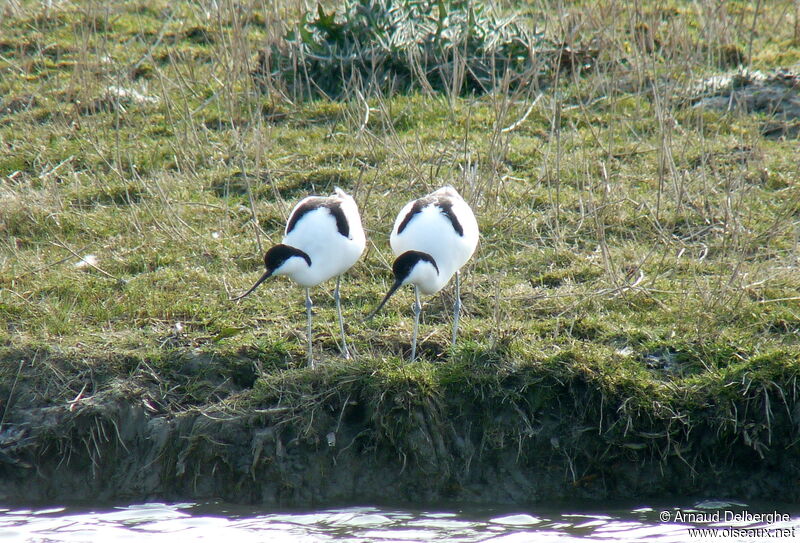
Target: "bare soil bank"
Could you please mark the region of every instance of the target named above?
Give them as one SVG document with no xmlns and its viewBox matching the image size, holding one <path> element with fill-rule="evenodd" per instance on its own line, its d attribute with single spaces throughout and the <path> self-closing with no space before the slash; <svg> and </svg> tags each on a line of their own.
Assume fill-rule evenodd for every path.
<svg viewBox="0 0 800 543">
<path fill-rule="evenodd" d="M 545 500 L 686 496 L 793 501 L 800 499 L 800 466 L 796 436 L 800 407 L 794 395 L 781 396 L 767 384 L 750 381 L 747 391 L 732 401 L 738 410 L 735 421 L 722 417 L 722 398 L 712 399 L 682 412 L 674 404 L 660 415 L 632 405 L 638 399 L 613 394 L 578 374 L 555 376 L 540 369 L 506 373 L 494 390 L 476 380 L 449 383 L 446 394 L 429 394 L 416 382 L 409 381 L 404 389 L 387 386 L 377 396 L 368 379 L 354 376 L 353 366 L 348 375 L 304 372 L 310 383 L 302 392 L 282 390 L 282 399 L 248 401 L 258 390 L 245 388 L 231 395 L 227 404 L 162 411 L 153 400 L 154 389 L 132 381 L 120 382 L 76 401 L 42 405 L 23 381 L 14 393 L 18 400 L 7 411 L 0 436 L 0 500 L 79 500 L 210 499 L 278 506 L 329 505 L 358 502 L 397 502 L 428 503 L 442 500 L 481 504 L 521 504 Z M 473 367 L 473 378 L 483 370 Z"/>
</svg>

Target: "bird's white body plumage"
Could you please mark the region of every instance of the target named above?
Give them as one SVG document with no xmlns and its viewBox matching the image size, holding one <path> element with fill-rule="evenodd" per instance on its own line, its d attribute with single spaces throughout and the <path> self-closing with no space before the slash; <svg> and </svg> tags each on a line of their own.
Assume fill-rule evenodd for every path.
<svg viewBox="0 0 800 543">
<path fill-rule="evenodd" d="M 311 265 L 301 258 L 290 258 L 276 271 L 274 275 L 285 275 L 301 286 L 312 287 L 342 274 L 355 264 L 365 249 L 366 241 L 357 205 L 351 196 L 336 187 L 335 194 L 323 199 L 333 204 L 338 204 L 341 208 L 349 227 L 349 236 L 345 237 L 338 231 L 336 219 L 329 208 L 322 206 L 307 212 L 298 220 L 291 231 L 284 236 L 282 243 L 301 250 L 309 256 Z M 292 211 L 290 218 L 306 203 L 312 198 L 321 199 L 317 197 L 307 197 L 299 202 Z"/>
<path fill-rule="evenodd" d="M 398 256 L 408 251 L 416 251 L 429 254 L 435 260 L 438 273 L 434 266 L 426 262 L 419 262 L 403 283 L 416 285 L 423 294 L 428 295 L 436 293 L 446 285 L 452 277 L 471 257 L 476 249 L 479 237 L 478 225 L 472 210 L 453 186 L 445 186 L 420 199 L 421 201 L 432 200 L 415 214 L 405 226 L 402 232 L 397 231 L 418 200 L 412 201 L 405 205 L 397 216 L 390 238 L 390 244 L 394 253 Z M 435 201 L 449 202 L 453 214 L 463 230 L 463 235 L 459 235 L 450 219 Z"/>
<path fill-rule="evenodd" d="M 264 256 L 266 271 L 248 291 L 233 300 L 238 300 L 249 295 L 264 281 L 275 275 L 285 275 L 305 289 L 305 303 L 307 319 L 307 356 L 309 365 L 313 367 L 312 343 L 312 304 L 309 289 L 333 277 L 337 278 L 334 294 L 342 342 L 341 347 L 343 356 L 349 358 L 339 296 L 340 276 L 356 262 L 364 250 L 366 242 L 358 208 L 352 197 L 337 187 L 334 194 L 328 197 L 310 196 L 300 201 L 293 209 L 288 219 L 283 242 L 270 248 Z"/>
</svg>

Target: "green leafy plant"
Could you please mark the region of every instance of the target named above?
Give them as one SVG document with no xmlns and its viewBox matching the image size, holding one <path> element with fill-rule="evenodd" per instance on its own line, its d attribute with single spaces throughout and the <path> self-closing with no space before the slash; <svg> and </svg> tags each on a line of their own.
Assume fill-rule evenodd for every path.
<svg viewBox="0 0 800 543">
<path fill-rule="evenodd" d="M 488 92 L 505 77 L 510 78 L 510 85 L 518 85 L 527 79 L 536 68 L 533 51 L 543 38 L 528 24 L 515 16 L 499 17 L 482 6 L 461 0 L 404 0 L 348 0 L 338 11 L 327 13 L 320 4 L 314 13 L 306 13 L 296 27 L 260 55 L 255 77 L 266 89 L 271 81 L 283 81 L 293 94 L 340 96 L 352 86 L 406 91 L 415 88 L 430 90 L 447 90 L 455 94 Z"/>
</svg>

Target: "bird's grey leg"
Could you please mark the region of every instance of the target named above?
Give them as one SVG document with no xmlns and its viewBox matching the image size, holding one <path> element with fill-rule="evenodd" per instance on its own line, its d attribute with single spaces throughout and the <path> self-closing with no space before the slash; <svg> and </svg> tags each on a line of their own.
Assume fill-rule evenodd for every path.
<svg viewBox="0 0 800 543">
<path fill-rule="evenodd" d="M 305 288 L 306 298 L 305 303 L 307 315 L 307 358 L 309 367 L 313 368 L 314 366 L 312 351 L 312 309 L 313 305 L 310 297 L 309 288 Z"/>
<path fill-rule="evenodd" d="M 460 272 L 456 272 L 455 292 L 454 313 L 453 320 L 452 343 L 452 347 L 455 348 L 459 323 L 460 311 L 461 307 L 460 290 Z"/>
<path fill-rule="evenodd" d="M 421 311 L 421 306 L 418 287 L 415 285 L 414 289 L 415 295 L 415 302 L 412 307 L 414 315 L 414 321 L 412 337 L 412 341 L 411 362 L 415 362 L 416 355 L 417 339 L 418 335 L 419 319 Z"/>
<path fill-rule="evenodd" d="M 350 354 L 347 345 L 340 302 L 340 280 L 341 276 L 337 276 L 336 287 L 335 286 L 334 297 L 337 311 L 342 342 L 341 345 L 342 356 L 346 359 L 350 359 Z"/>
</svg>

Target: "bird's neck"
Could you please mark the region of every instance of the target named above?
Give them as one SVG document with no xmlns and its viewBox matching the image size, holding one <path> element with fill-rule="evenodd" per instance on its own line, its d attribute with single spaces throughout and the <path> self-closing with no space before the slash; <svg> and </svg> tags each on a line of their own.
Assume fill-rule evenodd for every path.
<svg viewBox="0 0 800 543">
<path fill-rule="evenodd" d="M 442 288 L 449 278 L 442 277 L 434 266 L 426 262 L 414 266 L 405 283 L 416 285 L 423 294 L 433 294 Z"/>
<path fill-rule="evenodd" d="M 286 261 L 279 269 L 275 271 L 274 275 L 284 275 L 300 285 L 307 287 L 317 285 L 320 281 L 315 276 L 314 267 L 307 262 L 304 258 L 294 257 Z"/>
</svg>

